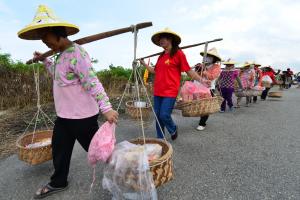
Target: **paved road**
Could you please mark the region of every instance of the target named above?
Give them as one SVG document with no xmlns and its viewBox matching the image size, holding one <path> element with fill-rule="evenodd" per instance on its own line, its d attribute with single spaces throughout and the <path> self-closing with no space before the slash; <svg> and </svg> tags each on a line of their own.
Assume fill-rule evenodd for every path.
<svg viewBox="0 0 300 200">
<path fill-rule="evenodd" d="M 174 161 L 176 177 L 173 181 L 163 186 L 158 189 L 159 199 L 168 200 L 227 199 L 300 199 L 300 126 L 299 122 L 300 116 L 300 89 L 293 89 L 284 92 L 284 98 L 277 100 L 269 100 L 253 105 L 249 108 L 243 107 L 233 113 L 215 114 L 209 119 L 207 130 L 200 132 L 194 131 L 198 118 L 182 118 L 178 112 L 173 113 L 179 126 L 180 134 L 178 140 L 172 143 L 175 150 Z M 0 161 L 0 199 L 31 199 L 34 191 L 41 185 L 46 183 L 52 171 L 51 161 L 33 168 L 18 160 L 15 155 L 6 159 Z M 74 151 L 70 173 L 70 189 L 62 193 L 46 198 L 52 200 L 102 199 L 101 200 L 111 199 L 110 194 L 101 188 L 101 183 L 103 164 L 97 167 L 97 182 L 91 194 L 89 193 L 92 171 L 86 161 L 86 153 L 77 145 Z M 133 122 L 127 119 L 122 119 L 117 130 L 118 141 L 139 136 L 138 131 Z M 153 126 L 149 126 L 145 132 L 150 136 L 154 134 Z"/>
</svg>

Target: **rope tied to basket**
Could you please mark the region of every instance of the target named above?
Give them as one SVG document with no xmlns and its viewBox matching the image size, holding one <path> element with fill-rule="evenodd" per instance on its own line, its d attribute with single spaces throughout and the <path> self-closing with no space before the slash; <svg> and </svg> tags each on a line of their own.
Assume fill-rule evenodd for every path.
<svg viewBox="0 0 300 200">
<path fill-rule="evenodd" d="M 163 147 L 162 154 L 160 158 L 150 162 L 149 163 L 150 170 L 153 176 L 154 185 L 157 187 L 171 180 L 174 174 L 172 156 L 173 158 L 173 150 L 171 144 L 168 143 L 157 116 L 155 112 L 147 89 L 144 84 L 143 78 L 140 71 L 141 67 L 140 62 L 136 59 L 137 47 L 137 35 L 138 31 L 137 31 L 136 27 L 132 26 L 134 35 L 134 52 L 132 66 L 132 71 L 129 78 L 120 100 L 118 104 L 117 111 L 119 110 L 124 98 L 127 89 L 130 85 L 131 80 L 133 79 L 135 89 L 134 91 L 133 100 L 131 103 L 130 107 L 127 107 L 129 102 L 126 102 L 126 111 L 133 108 L 135 114 L 138 113 L 138 118 L 140 122 L 141 130 L 142 133 L 139 132 L 140 137 L 137 139 L 130 140 L 131 143 L 139 145 L 143 145 L 144 151 L 146 153 L 146 144 L 158 144 Z M 163 140 L 154 138 L 146 138 L 145 134 L 144 119 L 144 115 L 148 113 L 149 106 L 153 113 L 156 121 L 160 130 L 163 134 Z M 146 108 L 134 104 L 135 101 L 141 102 L 141 98 L 140 89 L 142 89 L 145 91 L 146 101 Z M 131 116 L 133 113 L 127 113 Z M 147 101 L 149 103 L 147 106 Z M 143 111 L 147 111 L 146 113 Z"/>
<path fill-rule="evenodd" d="M 136 56 L 137 52 L 138 32 L 138 28 L 134 25 L 132 25 L 132 31 L 134 35 L 133 56 L 132 68 L 133 70 L 128 80 L 128 83 L 129 83 L 133 75 L 134 77 L 135 94 L 138 101 L 141 101 L 140 88 L 140 84 L 145 92 L 147 101 L 148 101 L 152 111 L 161 131 L 163 134 L 163 139 L 167 142 L 166 138 L 153 107 L 150 97 L 149 97 L 147 89 L 144 84 L 143 79 L 139 71 L 140 67 L 140 63 L 138 61 Z M 144 124 L 142 108 L 140 105 L 138 108 L 140 124 L 141 124 L 142 133 L 142 137 L 143 139 L 145 145 L 146 143 L 145 131 Z M 119 103 L 117 108 L 117 112 L 119 110 L 125 95 L 127 88 L 129 84 L 128 84 L 126 84 L 126 86 L 122 95 Z"/>
<path fill-rule="evenodd" d="M 40 74 L 39 72 L 39 68 L 38 65 L 36 70 L 35 68 L 36 64 L 33 64 L 33 75 L 34 77 L 35 87 L 37 98 L 37 102 L 36 104 L 37 110 L 35 114 L 26 128 L 23 133 L 22 136 L 26 133 L 33 121 L 35 120 L 33 133 L 35 133 L 37 125 L 39 118 L 40 114 L 42 118 L 47 129 L 49 129 L 49 127 L 47 123 L 46 118 L 53 126 L 54 124 L 54 123 L 50 118 L 43 110 L 41 107 L 40 98 L 41 100 L 40 89 L 40 82 L 39 78 Z M 33 140 L 34 138 L 34 134 L 32 139 Z"/>
<path fill-rule="evenodd" d="M 36 96 L 37 94 L 37 100 L 36 104 L 37 110 L 27 126 L 24 131 L 18 139 L 16 143 L 16 145 L 19 149 L 19 156 L 20 160 L 22 160 L 31 164 L 38 164 L 48 160 L 52 158 L 52 153 L 50 156 L 51 151 L 32 153 L 37 149 L 34 147 L 29 147 L 27 148 L 23 141 L 23 140 L 28 142 L 28 137 L 31 137 L 29 144 L 33 144 L 35 139 L 37 138 L 41 138 L 41 135 L 46 138 L 51 137 L 52 133 L 48 133 L 49 131 L 49 127 L 47 121 L 47 120 L 53 125 L 54 125 L 53 121 L 50 118 L 43 110 L 41 106 L 40 84 L 40 80 L 39 77 L 40 75 L 39 68 L 40 67 L 35 64 L 32 65 L 33 69 L 33 74 L 35 86 Z M 45 123 L 44 124 L 47 129 L 47 131 L 39 131 L 39 136 L 36 135 L 37 131 L 37 125 L 40 120 L 41 120 Z M 33 125 L 33 132 L 30 134 L 26 135 L 28 130 L 31 125 Z M 47 147 L 50 145 L 46 145 L 48 146 L 44 146 Z M 40 148 L 44 148 L 45 147 L 40 147 Z M 41 156 L 38 158 L 36 157 Z M 44 158 L 42 157 L 45 156 Z"/>
</svg>

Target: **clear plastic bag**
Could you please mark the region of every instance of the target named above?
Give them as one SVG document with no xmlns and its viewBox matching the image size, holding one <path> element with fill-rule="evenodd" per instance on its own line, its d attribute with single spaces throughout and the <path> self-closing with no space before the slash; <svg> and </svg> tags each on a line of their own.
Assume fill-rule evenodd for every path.
<svg viewBox="0 0 300 200">
<path fill-rule="evenodd" d="M 271 83 L 273 82 L 270 76 L 266 75 L 267 76 L 263 76 L 262 81 L 262 82 Z"/>
<path fill-rule="evenodd" d="M 149 162 L 156 159 L 160 158 L 162 154 L 162 146 L 158 144 L 145 144 L 145 146 L 144 144 L 147 156 Z"/>
<path fill-rule="evenodd" d="M 126 141 L 124 141 L 116 145 L 113 153 L 107 166 L 104 171 L 104 175 L 102 184 L 104 189 L 109 190 L 113 196 L 112 200 L 157 200 L 157 195 L 153 180 L 153 178 L 149 168 L 148 158 L 147 153 L 144 146 L 136 145 Z"/>
</svg>

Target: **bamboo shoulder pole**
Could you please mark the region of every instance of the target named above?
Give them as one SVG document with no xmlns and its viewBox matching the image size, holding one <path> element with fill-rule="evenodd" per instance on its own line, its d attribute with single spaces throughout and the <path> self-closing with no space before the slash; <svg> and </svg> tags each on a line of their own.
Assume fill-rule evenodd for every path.
<svg viewBox="0 0 300 200">
<path fill-rule="evenodd" d="M 216 39 L 204 42 L 194 44 L 181 47 L 179 48 L 181 49 L 185 49 L 194 47 L 207 44 L 210 43 L 221 41 L 224 39 L 220 38 L 218 39 Z M 162 52 L 157 53 L 153 54 L 140 58 L 138 59 L 144 59 L 156 56 L 161 55 Z"/>
<path fill-rule="evenodd" d="M 74 42 L 81 45 L 86 44 L 92 42 L 110 37 L 121 34 L 134 31 L 134 25 L 127 27 L 110 31 L 100 33 L 93 35 L 92 35 L 75 40 Z M 31 59 L 26 62 L 26 64 L 31 64 L 34 62 L 38 61 L 43 60 L 48 57 L 54 54 L 55 53 L 51 50 L 44 53 L 36 59 L 35 60 Z M 140 23 L 135 25 L 135 26 L 137 30 L 140 29 L 146 28 L 152 26 L 152 22 L 143 22 L 145 23 Z"/>
</svg>

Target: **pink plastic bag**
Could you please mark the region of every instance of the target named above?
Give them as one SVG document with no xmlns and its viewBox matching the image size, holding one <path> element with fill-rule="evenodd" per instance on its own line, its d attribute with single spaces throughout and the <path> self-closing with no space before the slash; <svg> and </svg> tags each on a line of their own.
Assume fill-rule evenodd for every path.
<svg viewBox="0 0 300 200">
<path fill-rule="evenodd" d="M 196 86 L 193 82 L 189 81 L 185 81 L 185 82 L 182 87 L 181 89 L 181 93 L 185 93 L 185 94 L 187 93 L 192 94 L 196 91 L 197 87 Z"/>
<path fill-rule="evenodd" d="M 204 98 L 208 98 L 212 96 L 211 95 L 209 88 L 208 88 L 201 83 L 200 82 L 196 82 L 186 81 L 182 87 L 180 93 L 183 101 L 185 102 L 195 100 L 199 100 Z"/>
<path fill-rule="evenodd" d="M 105 122 L 99 129 L 93 137 L 89 147 L 88 154 L 88 163 L 94 167 L 98 161 L 101 161 L 105 162 L 108 160 L 112 153 L 115 145 L 116 140 L 115 137 L 115 129 L 116 125 L 114 124 L 115 123 L 111 124 L 109 122 Z"/>
<path fill-rule="evenodd" d="M 194 82 L 195 86 L 196 84 L 196 89 L 194 93 L 194 100 L 199 100 L 205 98 L 209 98 L 211 97 L 211 93 L 209 88 L 206 87 L 206 86 L 199 82 Z"/>
<path fill-rule="evenodd" d="M 182 87 L 180 93 L 181 96 L 183 101 L 185 102 L 192 101 L 193 99 L 193 94 L 196 89 L 196 87 L 194 83 L 189 81 L 186 81 Z"/>
</svg>

